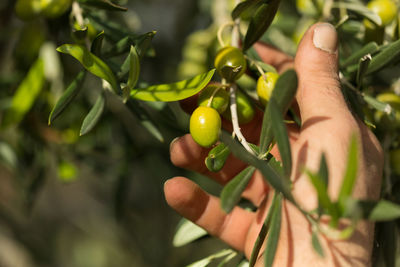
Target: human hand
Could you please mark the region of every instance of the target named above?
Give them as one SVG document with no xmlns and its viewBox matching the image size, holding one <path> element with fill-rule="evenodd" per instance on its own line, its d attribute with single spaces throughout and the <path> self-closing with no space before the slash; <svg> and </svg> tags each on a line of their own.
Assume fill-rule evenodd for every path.
<svg viewBox="0 0 400 267">
<path fill-rule="evenodd" d="M 294 60 L 283 53 L 267 45 L 255 44 L 256 49 L 264 61 L 276 67 L 279 72 L 294 66 L 297 72 L 299 81 L 296 98 L 302 122 L 301 128 L 292 125 L 288 128 L 292 151 L 293 167 L 291 178 L 293 182 L 292 193 L 299 205 L 306 210 L 316 209 L 318 203 L 316 193 L 308 178 L 303 171 L 304 167 L 313 171 L 318 170 L 321 154 L 325 154 L 329 169 L 329 194 L 332 199 L 337 199 L 346 165 L 347 154 L 351 136 L 355 134 L 359 143 L 359 165 L 357 181 L 353 193 L 353 197 L 363 199 L 375 199 L 379 198 L 383 159 L 382 150 L 374 135 L 364 124 L 354 117 L 348 108 L 341 91 L 338 73 L 338 56 L 337 33 L 331 25 L 323 23 L 312 26 L 303 37 Z M 236 206 L 231 213 L 227 214 L 221 209 L 219 199 L 205 192 L 193 182 L 183 177 L 176 177 L 167 181 L 164 188 L 167 203 L 183 216 L 197 224 L 232 247 L 243 252 L 249 258 L 260 229 L 263 223 L 271 201 L 270 189 L 261 174 L 256 172 L 242 196 L 258 207 L 254 213 Z M 274 266 L 367 266 L 371 264 L 371 256 L 373 237 L 373 224 L 365 221 L 360 222 L 351 238 L 347 240 L 333 240 L 325 236 L 319 238 L 325 253 L 325 258 L 319 257 L 312 247 L 310 225 L 300 211 L 289 202 L 283 201 L 282 220 L 280 238 Z M 222 184 L 226 183 L 244 168 L 245 164 L 231 156 L 222 170 L 217 173 L 209 172 L 203 162 L 209 150 L 198 146 L 188 134 L 171 143 L 171 160 L 177 166 L 202 173 Z M 258 114 L 252 122 L 244 126 L 242 130 L 250 142 L 257 143 L 260 131 L 262 114 Z M 261 254 L 268 248 L 262 247 L 256 266 L 263 266 L 263 258 Z M 274 148 L 272 153 L 279 158 L 278 151 Z"/>
</svg>

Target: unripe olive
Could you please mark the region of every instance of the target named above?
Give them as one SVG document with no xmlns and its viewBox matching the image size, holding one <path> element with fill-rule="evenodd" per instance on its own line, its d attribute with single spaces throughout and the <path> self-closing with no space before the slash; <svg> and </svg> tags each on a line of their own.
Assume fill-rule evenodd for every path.
<svg viewBox="0 0 400 267">
<path fill-rule="evenodd" d="M 199 106 L 193 113 L 190 118 L 190 131 L 191 135 L 195 142 L 204 147 L 209 147 L 216 143 L 218 140 L 221 128 L 221 119 L 219 114 L 214 108 Z"/>
<path fill-rule="evenodd" d="M 237 79 L 246 71 L 247 64 L 244 56 L 241 50 L 237 48 L 229 46 L 227 46 L 219 50 L 215 58 L 214 64 L 217 70 L 221 77 L 226 79 L 229 82 L 235 81 Z"/>
<path fill-rule="evenodd" d="M 218 84 L 210 84 L 205 88 L 203 89 L 199 95 L 198 104 L 200 106 L 208 106 L 208 105 L 212 96 L 211 104 L 210 108 L 211 107 L 218 111 L 218 113 L 222 113 L 227 109 L 229 102 L 229 94 L 224 88 L 223 89 L 221 84 L 217 83 Z"/>
<path fill-rule="evenodd" d="M 72 0 L 39 0 L 41 1 L 41 5 L 42 13 L 45 17 L 51 18 L 55 18 L 60 16 L 66 12 L 70 7 L 72 2 Z"/>
<path fill-rule="evenodd" d="M 245 124 L 249 122 L 254 118 L 255 114 L 255 110 L 252 103 L 246 95 L 239 91 L 238 90 L 236 96 L 237 110 L 238 120 L 240 124 Z M 228 109 L 222 114 L 225 119 L 231 120 L 231 116 L 230 109 Z"/>
<path fill-rule="evenodd" d="M 397 7 L 394 1 L 392 0 L 372 0 L 374 1 L 370 1 L 367 5 L 367 8 L 374 12 L 375 13 L 381 18 L 382 22 L 382 26 L 385 26 L 391 23 L 396 17 L 398 13 L 397 11 Z"/>
<path fill-rule="evenodd" d="M 16 15 L 20 18 L 24 20 L 30 20 L 36 17 L 40 14 L 41 10 L 41 5 L 40 0 L 17 0 L 16 4 L 15 5 L 15 9 Z"/>
<path fill-rule="evenodd" d="M 257 88 L 256 86 L 258 96 L 259 96 L 260 101 L 263 105 L 267 104 L 271 96 L 272 92 L 279 77 L 279 74 L 278 74 L 274 72 L 268 72 L 263 75 L 260 76 L 257 82 Z"/>
<path fill-rule="evenodd" d="M 390 104 L 390 105 L 394 110 L 394 117 L 391 116 L 381 111 L 376 111 L 375 114 L 375 121 L 379 124 L 379 128 L 382 128 L 386 130 L 394 130 L 400 128 L 400 96 L 397 95 L 391 92 L 385 92 L 387 93 L 382 93 L 380 94 L 376 97 L 379 101 Z"/>
<path fill-rule="evenodd" d="M 316 9 L 312 1 L 313 0 L 296 0 L 296 6 L 298 11 L 302 14 L 310 16 L 314 16 L 318 14 L 320 9 L 321 10 L 322 10 L 324 2 L 323 0 L 317 0 L 317 8 L 319 9 Z"/>
</svg>

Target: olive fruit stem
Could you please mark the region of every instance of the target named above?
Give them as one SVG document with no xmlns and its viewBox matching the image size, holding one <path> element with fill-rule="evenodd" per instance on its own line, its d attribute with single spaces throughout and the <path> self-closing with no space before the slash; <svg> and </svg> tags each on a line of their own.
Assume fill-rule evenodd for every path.
<svg viewBox="0 0 400 267">
<path fill-rule="evenodd" d="M 265 73 L 259 64 L 254 60 L 246 55 L 245 54 L 245 59 L 251 62 L 249 63 L 253 65 L 257 68 L 257 71 L 261 74 L 259 75 L 263 76 L 263 79 L 266 80 L 266 76 Z"/>
<path fill-rule="evenodd" d="M 230 89 L 230 107 L 231 117 L 233 129 L 233 133 L 237 138 L 238 140 L 243 146 L 247 151 L 253 155 L 257 156 L 256 154 L 249 145 L 242 133 L 240 128 L 239 123 L 237 112 L 236 94 L 237 86 L 236 84 L 231 84 Z"/>
<path fill-rule="evenodd" d="M 226 27 L 230 26 L 234 26 L 235 22 L 231 21 L 229 21 L 225 23 L 220 26 L 217 33 L 217 38 L 219 43 L 221 47 L 225 47 L 226 46 L 222 37 L 222 34 Z"/>
<path fill-rule="evenodd" d="M 215 96 L 218 91 L 225 87 L 225 85 L 223 85 L 218 87 L 217 87 L 212 94 L 209 99 L 207 103 L 207 107 L 211 107 L 212 103 L 213 100 Z"/>
</svg>

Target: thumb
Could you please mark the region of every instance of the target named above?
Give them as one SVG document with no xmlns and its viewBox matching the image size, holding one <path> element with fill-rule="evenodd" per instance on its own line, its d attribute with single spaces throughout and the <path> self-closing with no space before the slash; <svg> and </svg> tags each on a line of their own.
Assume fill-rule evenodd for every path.
<svg viewBox="0 0 400 267">
<path fill-rule="evenodd" d="M 299 46 L 295 59 L 295 66 L 298 76 L 299 84 L 297 96 L 302 121 L 305 122 L 309 119 L 316 116 L 327 117 L 331 118 L 340 115 L 340 113 L 349 113 L 349 111 L 341 91 L 338 73 L 338 37 L 335 29 L 331 24 L 325 23 L 319 23 L 312 26 L 305 34 Z"/>
</svg>

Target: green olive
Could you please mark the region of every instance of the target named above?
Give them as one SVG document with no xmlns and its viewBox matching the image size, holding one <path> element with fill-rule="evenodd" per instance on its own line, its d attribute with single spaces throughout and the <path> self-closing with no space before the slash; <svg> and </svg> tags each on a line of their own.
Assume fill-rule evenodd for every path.
<svg viewBox="0 0 400 267">
<path fill-rule="evenodd" d="M 272 92 L 279 77 L 279 74 L 278 74 L 274 72 L 268 72 L 263 75 L 260 76 L 257 82 L 257 93 L 262 104 L 265 105 L 267 104 L 271 96 Z"/>
<path fill-rule="evenodd" d="M 56 18 L 62 15 L 70 8 L 72 1 L 73 0 L 41 0 L 41 5 L 42 13 L 45 17 L 50 18 Z"/>
<path fill-rule="evenodd" d="M 379 127 L 386 130 L 395 130 L 399 128 L 400 128 L 400 96 L 397 95 L 392 92 L 387 92 L 377 95 L 377 100 L 381 101 L 381 102 L 389 104 L 393 108 L 395 112 L 393 117 L 381 111 L 376 111 L 375 114 L 375 120 L 378 124 Z"/>
<path fill-rule="evenodd" d="M 315 16 L 322 10 L 324 3 L 324 1 L 322 0 L 317 0 L 317 9 L 314 5 L 312 0 L 296 0 L 296 6 L 298 11 L 302 14 L 310 16 Z"/>
<path fill-rule="evenodd" d="M 220 76 L 230 82 L 234 81 L 241 77 L 246 70 L 247 64 L 244 56 L 241 50 L 237 48 L 229 46 L 227 46 L 219 50 L 215 58 L 214 64 Z"/>
<path fill-rule="evenodd" d="M 222 113 L 227 109 L 229 102 L 229 93 L 223 88 L 222 84 L 217 83 L 215 84 L 210 84 L 202 90 L 199 96 L 198 103 L 199 106 L 208 106 L 208 105 L 212 96 L 211 104 L 210 108 L 211 107 L 218 111 L 218 113 Z"/>
<path fill-rule="evenodd" d="M 29 20 L 33 19 L 39 15 L 41 11 L 41 5 L 40 0 L 17 0 L 16 4 L 15 5 L 15 11 L 17 16 L 23 20 Z"/>
<path fill-rule="evenodd" d="M 255 110 L 252 103 L 246 95 L 239 91 L 237 91 L 236 98 L 237 108 L 237 112 L 239 124 L 245 124 L 251 122 L 255 115 Z M 231 120 L 231 116 L 230 109 L 228 109 L 222 114 L 225 119 L 230 120 Z"/>
<path fill-rule="evenodd" d="M 382 26 L 385 26 L 391 23 L 396 17 L 398 13 L 397 8 L 397 7 L 394 1 L 390 0 L 372 0 L 367 4 L 367 8 L 374 12 L 375 13 L 381 18 L 382 22 Z"/>
<path fill-rule="evenodd" d="M 190 132 L 192 137 L 196 143 L 203 147 L 209 147 L 216 143 L 218 140 L 221 129 L 221 119 L 219 114 L 214 108 L 199 106 L 193 113 L 190 118 Z"/>
</svg>

